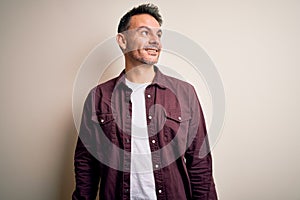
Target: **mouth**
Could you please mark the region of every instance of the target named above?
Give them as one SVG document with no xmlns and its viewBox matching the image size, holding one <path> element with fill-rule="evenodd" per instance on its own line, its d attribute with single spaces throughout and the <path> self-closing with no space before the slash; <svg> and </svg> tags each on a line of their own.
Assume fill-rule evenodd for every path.
<svg viewBox="0 0 300 200">
<path fill-rule="evenodd" d="M 153 55 L 151 54 L 156 55 L 159 51 L 159 49 L 157 48 L 151 47 L 147 47 L 149 48 L 144 48 L 146 52 L 147 50 L 148 54 Z"/>
</svg>

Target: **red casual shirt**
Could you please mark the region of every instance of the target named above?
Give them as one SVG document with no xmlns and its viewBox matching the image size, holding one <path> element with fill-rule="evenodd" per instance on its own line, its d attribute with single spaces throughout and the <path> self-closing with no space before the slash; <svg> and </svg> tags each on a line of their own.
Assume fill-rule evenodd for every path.
<svg viewBox="0 0 300 200">
<path fill-rule="evenodd" d="M 183 81 L 167 76 L 160 72 L 158 68 L 154 67 L 156 73 L 153 82 L 145 89 L 146 115 L 150 149 L 152 153 L 153 172 L 155 181 L 157 200 L 183 200 L 187 199 L 216 200 L 217 196 L 212 171 L 212 161 L 202 109 L 193 86 Z M 95 87 L 89 94 L 85 102 L 79 136 L 76 148 L 74 161 L 75 165 L 76 188 L 71 198 L 88 200 L 96 198 L 100 180 L 100 190 L 99 195 L 101 200 L 120 199 L 130 199 L 130 166 L 131 136 L 131 118 L 132 105 L 130 99 L 132 91 L 125 83 L 125 70 L 119 76 Z"/>
</svg>

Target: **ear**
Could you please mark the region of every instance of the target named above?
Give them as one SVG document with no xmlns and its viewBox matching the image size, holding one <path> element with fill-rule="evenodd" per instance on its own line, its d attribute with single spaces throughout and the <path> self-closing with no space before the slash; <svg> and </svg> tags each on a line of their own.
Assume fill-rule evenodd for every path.
<svg viewBox="0 0 300 200">
<path fill-rule="evenodd" d="M 122 50 L 124 51 L 126 49 L 127 43 L 126 39 L 124 34 L 120 33 L 118 33 L 116 37 L 117 42 Z"/>
</svg>

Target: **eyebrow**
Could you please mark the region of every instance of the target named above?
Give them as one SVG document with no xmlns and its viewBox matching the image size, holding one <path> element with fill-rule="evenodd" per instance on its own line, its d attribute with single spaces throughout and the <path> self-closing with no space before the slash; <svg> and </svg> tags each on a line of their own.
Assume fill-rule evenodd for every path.
<svg viewBox="0 0 300 200">
<path fill-rule="evenodd" d="M 151 28 L 150 28 L 146 26 L 141 26 L 136 29 L 138 30 L 143 29 L 144 28 L 150 31 L 151 31 Z M 162 33 L 162 29 L 159 28 L 157 32 L 158 33 Z"/>
</svg>

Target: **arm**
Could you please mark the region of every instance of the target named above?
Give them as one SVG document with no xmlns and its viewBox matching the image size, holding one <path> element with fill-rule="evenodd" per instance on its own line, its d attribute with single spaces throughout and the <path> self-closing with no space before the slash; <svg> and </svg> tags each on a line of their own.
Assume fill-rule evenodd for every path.
<svg viewBox="0 0 300 200">
<path fill-rule="evenodd" d="M 214 183 L 212 171 L 212 159 L 211 157 L 205 122 L 202 110 L 194 88 L 192 87 L 190 90 L 190 101 L 192 117 L 189 126 L 189 136 L 188 140 L 190 144 L 185 154 L 187 168 L 190 179 L 191 186 L 192 192 L 192 199 L 207 200 L 217 200 L 217 196 Z"/>
<path fill-rule="evenodd" d="M 75 173 L 76 187 L 71 199 L 76 200 L 89 200 L 96 199 L 100 177 L 100 164 L 98 160 L 90 153 L 91 149 L 93 146 L 93 134 L 95 134 L 93 127 L 93 123 L 91 122 L 92 110 L 92 106 L 95 106 L 93 99 L 93 92 L 91 92 L 87 98 L 84 107 L 81 123 L 80 131 L 75 151 L 74 161 Z"/>
</svg>

